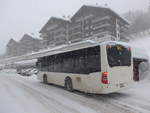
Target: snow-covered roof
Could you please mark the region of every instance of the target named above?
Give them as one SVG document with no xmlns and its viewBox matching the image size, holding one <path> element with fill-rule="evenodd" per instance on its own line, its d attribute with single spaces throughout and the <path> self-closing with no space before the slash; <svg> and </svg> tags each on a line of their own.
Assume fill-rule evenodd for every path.
<svg viewBox="0 0 150 113">
<path fill-rule="evenodd" d="M 33 59 L 31 60 L 27 60 L 15 62 L 15 64 L 21 65 L 24 64 L 35 64 L 37 61 L 37 59 Z"/>
<path fill-rule="evenodd" d="M 25 55 L 17 57 L 6 59 L 2 61 L 0 61 L 1 63 L 12 62 L 12 63 L 15 62 L 27 60 L 35 59 L 46 56 L 62 53 L 75 50 L 81 49 L 94 46 L 99 45 L 101 45 L 109 43 L 121 44 L 122 45 L 131 47 L 133 52 L 131 53 L 133 53 L 133 57 L 137 58 L 141 58 L 148 59 L 148 55 L 146 55 L 146 53 L 142 50 L 132 46 L 131 44 L 123 42 L 114 41 L 110 41 L 98 42 L 91 40 L 86 40 L 84 41 L 66 45 L 63 45 L 47 49 L 37 52 L 30 54 Z"/>
<path fill-rule="evenodd" d="M 146 50 L 138 47 L 132 46 L 132 50 L 133 58 L 144 59 L 148 60 L 149 58 L 149 57 L 146 51 L 144 51 Z"/>
</svg>

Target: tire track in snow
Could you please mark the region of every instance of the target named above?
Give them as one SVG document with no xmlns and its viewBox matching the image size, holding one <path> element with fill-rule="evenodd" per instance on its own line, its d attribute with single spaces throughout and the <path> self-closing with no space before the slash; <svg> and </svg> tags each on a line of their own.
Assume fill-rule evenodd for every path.
<svg viewBox="0 0 150 113">
<path fill-rule="evenodd" d="M 134 109 L 133 109 L 130 107 L 124 105 L 118 104 L 113 103 L 115 102 L 110 101 L 110 99 L 106 97 L 101 96 L 101 95 L 97 97 L 98 96 L 92 97 L 94 96 L 90 97 L 87 98 L 87 96 L 85 97 L 84 93 L 79 93 L 79 94 L 75 92 L 76 93 L 70 93 L 66 91 L 62 91 L 64 90 L 61 91 L 66 93 L 63 94 L 69 96 L 70 99 L 70 96 L 73 100 L 78 101 L 78 104 L 79 102 L 82 106 L 85 105 L 83 106 L 88 106 L 88 108 L 95 109 L 95 111 L 105 113 L 113 113 L 111 112 L 120 113 L 139 113 Z M 32 85 L 30 83 L 30 85 L 26 83 L 23 79 L 16 79 L 18 80 L 14 79 L 18 82 L 25 85 L 26 88 L 27 84 L 30 89 L 31 87 L 33 84 Z M 55 93 L 57 92 L 53 91 L 55 92 L 49 92 L 48 90 L 44 90 L 48 93 L 52 93 L 50 94 L 56 95 Z M 43 86 L 46 86 L 44 87 L 50 88 L 50 86 L 46 85 L 40 85 L 42 88 L 43 90 L 44 88 Z M 36 85 L 34 84 L 36 86 L 32 88 L 36 90 L 38 89 L 37 85 L 36 83 Z M 60 95 L 58 96 L 61 96 L 57 98 L 65 98 Z M 48 100 L 49 100 L 48 98 L 52 98 L 48 96 L 47 101 Z M 54 86 L 52 89 L 56 89 Z M 65 101 L 65 99 L 63 103 L 64 105 Z M 56 88 L 59 90 L 61 90 L 61 89 Z M 84 98 L 83 96 L 84 94 Z M 91 113 L 90 111 L 89 113 Z M 45 97 L 45 94 L 44 95 Z M 71 107 L 72 109 L 72 106 Z M 87 107 L 86 108 L 87 110 Z"/>
<path fill-rule="evenodd" d="M 9 81 L 13 83 L 13 84 L 15 83 L 17 87 L 23 88 L 23 90 L 25 90 L 30 93 L 34 95 L 35 99 L 36 97 L 38 101 L 40 98 L 40 102 L 49 109 L 50 107 L 50 106 L 57 111 L 55 112 L 57 113 L 97 113 L 97 112 L 91 109 L 81 105 L 78 103 L 72 101 L 68 99 L 63 97 L 60 95 L 55 95 L 57 94 L 50 92 L 52 93 L 48 93 L 46 94 L 32 87 L 32 88 L 28 85 L 23 83 L 20 81 L 14 79 Z M 46 95 L 49 94 L 49 96 Z"/>
</svg>

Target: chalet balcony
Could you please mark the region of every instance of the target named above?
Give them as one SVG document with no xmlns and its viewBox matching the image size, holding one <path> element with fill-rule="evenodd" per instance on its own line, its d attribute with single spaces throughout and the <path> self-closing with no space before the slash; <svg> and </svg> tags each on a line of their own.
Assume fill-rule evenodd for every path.
<svg viewBox="0 0 150 113">
<path fill-rule="evenodd" d="M 60 32 L 66 32 L 67 29 L 63 28 L 59 28 L 55 30 L 55 33 Z"/>
<path fill-rule="evenodd" d="M 59 26 L 57 25 L 52 25 L 48 27 L 47 26 L 46 31 L 50 31 L 55 29 Z"/>
<path fill-rule="evenodd" d="M 84 34 L 80 31 L 76 32 L 73 33 L 69 35 L 71 36 L 77 35 L 80 34 Z"/>
<path fill-rule="evenodd" d="M 92 23 L 96 23 L 104 20 L 109 20 L 111 18 L 109 16 L 105 16 L 105 17 L 93 19 L 92 22 Z"/>
<path fill-rule="evenodd" d="M 94 15 L 90 14 L 91 15 L 82 16 L 75 20 L 77 22 L 82 22 L 84 20 L 90 19 L 94 17 Z"/>
<path fill-rule="evenodd" d="M 100 32 L 93 35 L 92 37 L 101 37 L 103 35 L 110 35 L 112 33 L 109 31 L 103 31 L 105 32 Z"/>
<path fill-rule="evenodd" d="M 73 30 L 77 28 L 81 28 L 83 26 L 81 24 L 76 24 L 78 25 L 74 25 L 72 28 L 71 26 L 69 30 Z"/>
<path fill-rule="evenodd" d="M 59 34 L 54 36 L 55 40 L 57 38 L 66 37 L 66 34 L 62 33 L 64 34 Z"/>
<path fill-rule="evenodd" d="M 93 28 L 94 30 L 102 28 L 111 26 L 111 24 L 107 23 L 105 24 L 97 26 L 99 25 L 95 25 Z"/>
</svg>

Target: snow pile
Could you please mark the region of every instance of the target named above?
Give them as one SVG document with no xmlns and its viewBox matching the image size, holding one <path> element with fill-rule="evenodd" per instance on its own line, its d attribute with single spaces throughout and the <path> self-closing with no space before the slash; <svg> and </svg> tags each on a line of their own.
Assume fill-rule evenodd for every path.
<svg viewBox="0 0 150 113">
<path fill-rule="evenodd" d="M 145 37 L 139 38 L 135 40 L 131 40 L 130 42 L 131 44 L 140 48 L 145 49 L 145 51 L 150 57 L 150 36 Z"/>
<path fill-rule="evenodd" d="M 17 69 L 15 69 L 4 69 L 0 71 L 0 73 L 5 73 L 10 74 L 14 73 L 12 74 L 17 73 L 16 70 Z"/>
</svg>

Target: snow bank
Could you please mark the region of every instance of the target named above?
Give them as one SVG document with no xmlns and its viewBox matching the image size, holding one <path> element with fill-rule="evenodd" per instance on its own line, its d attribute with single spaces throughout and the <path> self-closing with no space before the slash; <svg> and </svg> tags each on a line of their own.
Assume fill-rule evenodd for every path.
<svg viewBox="0 0 150 113">
<path fill-rule="evenodd" d="M 4 69 L 0 71 L 0 73 L 5 73 L 9 74 L 10 72 L 10 74 L 14 73 L 18 73 L 16 71 L 16 69 Z"/>
<path fill-rule="evenodd" d="M 144 49 L 146 53 L 150 56 L 150 36 L 145 37 L 139 38 L 135 40 L 131 40 L 130 43 L 135 46 L 140 48 Z"/>
</svg>

